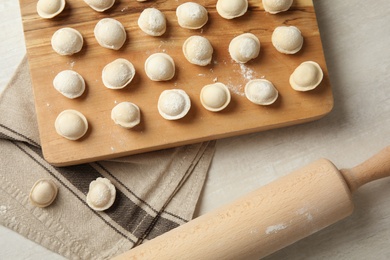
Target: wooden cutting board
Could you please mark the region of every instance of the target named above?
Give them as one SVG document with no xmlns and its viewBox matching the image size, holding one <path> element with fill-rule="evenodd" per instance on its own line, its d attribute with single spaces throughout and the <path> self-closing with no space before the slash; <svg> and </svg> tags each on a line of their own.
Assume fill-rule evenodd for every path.
<svg viewBox="0 0 390 260">
<path fill-rule="evenodd" d="M 115 5 L 109 10 L 103 13 L 95 12 L 81 0 L 68 0 L 65 9 L 58 17 L 48 20 L 40 18 L 36 12 L 36 0 L 20 0 L 21 10 L 41 141 L 44 156 L 49 163 L 58 166 L 70 165 L 111 158 L 209 140 L 244 134 L 306 122 L 317 119 L 327 114 L 333 108 L 333 98 L 312 0 L 296 0 L 288 12 L 273 15 L 265 13 L 260 0 L 249 0 L 249 10 L 243 17 L 231 20 L 226 20 L 219 16 L 215 9 L 216 0 L 197 1 L 208 9 L 209 21 L 202 29 L 190 30 L 179 27 L 175 13 L 176 6 L 187 1 L 165 1 L 161 0 L 144 2 L 117 0 Z M 160 116 L 157 110 L 157 101 L 162 90 L 177 88 L 185 90 L 191 98 L 192 106 L 186 117 L 177 121 L 167 121 Z M 135 65 L 136 75 L 132 83 L 122 90 L 113 90 L 105 88 L 101 79 L 102 68 L 108 63 L 119 57 L 128 59 Z M 117 51 L 105 49 L 99 46 L 93 35 L 94 26 L 101 19 L 107 17 L 115 18 L 125 26 L 128 38 L 123 47 Z M 58 114 L 65 109 L 75 109 L 83 113 L 89 121 L 89 130 L 83 138 L 77 141 L 70 141 L 58 135 L 54 127 L 54 122 Z M 318 61 L 324 72 L 324 78 L 320 86 L 309 92 L 296 92 L 289 86 L 288 79 L 293 70 L 302 62 L 309 60 Z M 261 51 L 259 57 L 243 66 L 232 61 L 228 52 L 228 46 L 231 39 L 244 32 L 251 32 L 261 40 Z M 300 52 L 294 55 L 287 55 L 277 52 L 271 43 L 271 35 L 274 28 L 281 25 L 294 25 L 300 29 L 304 37 L 304 45 Z M 185 39 L 192 35 L 202 35 L 209 39 L 214 48 L 212 65 L 202 67 L 190 64 L 184 57 L 181 48 Z M 155 52 L 164 52 L 172 56 L 176 64 L 176 76 L 168 82 L 154 82 L 148 79 L 143 69 L 146 58 Z M 232 95 L 232 100 L 229 106 L 223 111 L 216 113 L 205 110 L 200 103 L 199 94 L 202 87 L 215 81 L 222 82 L 228 86 Z M 71 27 L 80 31 L 84 38 L 84 45 L 81 52 L 72 56 L 60 56 L 52 50 L 50 42 L 52 34 L 61 27 Z M 264 78 L 272 81 L 279 92 L 279 99 L 272 106 L 258 106 L 248 101 L 244 95 L 243 89 L 246 83 L 253 78 Z M 75 70 L 84 77 L 87 87 L 86 92 L 78 99 L 70 100 L 64 97 L 53 88 L 52 82 L 57 73 L 66 69 Z M 156 7 L 166 15 L 168 27 L 166 33 L 160 37 L 148 36 L 138 28 L 137 21 L 140 14 L 146 7 Z M 111 110 L 118 102 L 129 101 L 138 105 L 141 110 L 142 121 L 140 125 L 130 130 L 122 128 L 114 123 L 110 117 Z"/>
</svg>

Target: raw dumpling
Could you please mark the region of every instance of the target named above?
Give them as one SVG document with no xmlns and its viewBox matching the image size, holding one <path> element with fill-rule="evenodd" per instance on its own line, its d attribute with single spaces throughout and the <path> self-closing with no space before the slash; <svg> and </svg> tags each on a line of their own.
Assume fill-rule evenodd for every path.
<svg viewBox="0 0 390 260">
<path fill-rule="evenodd" d="M 89 190 L 86 197 L 86 201 L 89 206 L 93 209 L 97 211 L 103 211 L 107 209 L 112 206 L 115 200 L 116 194 L 116 189 L 109 179 L 100 177 L 97 178 L 97 179 L 91 182 L 89 186 Z"/>
<path fill-rule="evenodd" d="M 55 128 L 57 133 L 67 139 L 72 140 L 76 140 L 84 136 L 88 129 L 88 123 L 86 117 L 81 113 L 75 110 L 68 109 L 70 110 L 65 110 L 58 115 L 55 121 Z"/>
<path fill-rule="evenodd" d="M 65 27 L 67 28 L 62 28 L 56 31 L 53 35 L 51 39 L 51 44 L 54 51 L 61 55 L 71 55 L 77 53 L 82 49 L 83 43 L 83 38 L 79 31 L 75 30 L 76 29 Z"/>
<path fill-rule="evenodd" d="M 54 17 L 61 13 L 64 9 L 66 3 L 65 0 L 38 0 L 36 9 L 39 16 L 43 18 L 49 19 Z"/>
<path fill-rule="evenodd" d="M 215 112 L 221 111 L 222 110 L 227 107 L 230 102 L 231 98 L 231 95 L 229 90 L 225 84 L 218 82 L 216 83 L 204 86 L 201 91 L 200 96 L 200 100 L 203 107 L 210 111 Z"/>
<path fill-rule="evenodd" d="M 183 28 L 192 29 L 198 29 L 202 27 L 207 23 L 208 19 L 208 13 L 206 9 L 201 5 L 197 3 L 191 2 L 187 2 L 178 6 L 176 10 L 176 14 L 178 21 L 179 25 Z"/>
<path fill-rule="evenodd" d="M 246 0 L 218 0 L 216 6 L 217 11 L 220 16 L 226 19 L 231 19 L 242 16 L 243 15 L 247 12 L 248 6 L 248 1 Z"/>
<path fill-rule="evenodd" d="M 258 38 L 254 35 L 250 33 L 245 33 L 236 37 L 230 42 L 229 47 L 229 52 L 232 59 L 239 63 L 245 63 L 252 59 L 254 59 L 259 56 L 260 50 L 260 42 Z"/>
<path fill-rule="evenodd" d="M 49 179 L 40 179 L 34 184 L 30 192 L 29 197 L 30 203 L 34 205 L 34 206 L 41 207 L 41 208 L 49 206 L 55 199 L 57 195 L 58 191 L 57 185 L 51 180 Z"/>
<path fill-rule="evenodd" d="M 191 102 L 189 97 L 186 92 L 180 89 L 173 89 L 169 90 L 164 90 L 160 95 L 158 102 L 158 110 L 160 114 L 164 119 L 171 120 L 176 120 L 184 117 L 189 111 L 191 106 Z"/>
<path fill-rule="evenodd" d="M 174 61 L 168 54 L 162 53 L 156 53 L 151 55 L 150 55 L 145 62 L 145 71 L 147 75 L 151 80 L 156 81 L 165 81 L 169 80 L 173 78 L 175 74 L 175 65 Z"/>
<path fill-rule="evenodd" d="M 205 66 L 211 63 L 213 51 L 213 48 L 208 39 L 204 37 L 200 36 L 190 36 L 184 43 L 182 49 L 185 57 L 190 63 L 201 66 Z"/>
<path fill-rule="evenodd" d="M 114 19 L 110 18 L 102 18 L 96 25 L 94 29 L 94 34 L 97 41 L 101 46 L 110 49 L 117 50 L 121 48 L 126 40 L 126 32 L 122 24 L 118 21 Z"/>
<path fill-rule="evenodd" d="M 130 102 L 121 102 L 114 107 L 111 112 L 111 119 L 117 124 L 125 128 L 131 128 L 139 124 L 140 122 L 140 110 L 138 106 Z"/>
<path fill-rule="evenodd" d="M 84 93 L 85 89 L 85 82 L 82 76 L 78 73 L 74 71 L 70 70 L 64 70 L 57 74 L 53 81 L 53 85 L 56 90 L 66 97 L 72 99 L 76 98 L 80 96 Z"/>
<path fill-rule="evenodd" d="M 294 71 L 291 75 L 289 81 L 291 86 L 294 90 L 301 91 L 307 91 L 315 89 L 321 82 L 323 78 L 323 72 L 319 64 L 315 62 L 311 61 L 308 61 L 301 63 Z"/>
<path fill-rule="evenodd" d="M 110 8 L 114 5 L 115 1 L 116 0 L 84 0 L 84 2 L 88 4 L 92 9 L 98 12 L 102 12 Z"/>
<path fill-rule="evenodd" d="M 253 79 L 255 80 L 251 80 L 246 84 L 245 89 L 245 95 L 252 103 L 260 105 L 269 105 L 273 103 L 277 100 L 278 96 L 278 92 L 274 86 L 270 81 L 263 79 Z"/>
<path fill-rule="evenodd" d="M 127 60 L 122 58 L 118 58 L 104 67 L 102 71 L 102 79 L 103 83 L 107 88 L 114 89 L 122 89 L 131 82 L 134 77 L 135 73 L 135 69 L 132 63 Z"/>
<path fill-rule="evenodd" d="M 302 47 L 303 43 L 303 38 L 301 32 L 297 27 L 293 26 L 278 26 L 274 31 L 272 35 L 272 43 L 275 48 L 280 52 L 286 54 L 294 54 L 298 52 Z"/>
<path fill-rule="evenodd" d="M 140 15 L 139 19 L 138 20 L 138 25 L 142 31 L 149 35 L 154 36 L 160 36 L 164 34 L 166 30 L 166 20 L 165 16 L 162 12 L 155 8 L 146 8 Z"/>
<path fill-rule="evenodd" d="M 271 13 L 271 14 L 275 14 L 281 12 L 287 11 L 291 6 L 293 2 L 293 0 L 262 0 L 262 3 L 265 11 Z"/>
</svg>

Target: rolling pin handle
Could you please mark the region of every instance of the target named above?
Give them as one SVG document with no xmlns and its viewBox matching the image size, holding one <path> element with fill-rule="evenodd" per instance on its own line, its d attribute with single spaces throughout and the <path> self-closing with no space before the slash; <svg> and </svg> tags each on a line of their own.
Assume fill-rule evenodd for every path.
<svg viewBox="0 0 390 260">
<path fill-rule="evenodd" d="M 364 162 L 351 169 L 341 169 L 340 171 L 347 183 L 351 192 L 355 191 L 360 187 L 365 184 L 375 180 L 390 176 L 390 146 L 383 149 L 378 153 L 373 156 Z"/>
</svg>

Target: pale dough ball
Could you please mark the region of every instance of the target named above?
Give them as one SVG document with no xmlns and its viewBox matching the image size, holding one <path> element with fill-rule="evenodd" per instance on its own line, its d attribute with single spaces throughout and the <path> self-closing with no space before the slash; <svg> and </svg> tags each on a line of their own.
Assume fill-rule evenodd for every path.
<svg viewBox="0 0 390 260">
<path fill-rule="evenodd" d="M 135 69 L 132 63 L 127 60 L 122 58 L 118 58 L 104 67 L 102 71 L 102 79 L 103 83 L 107 88 L 114 89 L 122 89 L 130 83 L 134 77 L 135 73 Z"/>
<path fill-rule="evenodd" d="M 190 36 L 184 43 L 182 49 L 185 57 L 190 63 L 201 66 L 205 66 L 211 63 L 213 51 L 213 48 L 211 44 L 207 38 L 200 36 Z"/>
<path fill-rule="evenodd" d="M 43 18 L 49 19 L 54 17 L 61 13 L 64 9 L 66 3 L 65 0 L 39 0 L 36 7 L 38 15 Z"/>
<path fill-rule="evenodd" d="M 202 27 L 207 23 L 208 19 L 208 13 L 206 9 L 201 5 L 197 3 L 191 2 L 187 2 L 178 6 L 176 10 L 176 14 L 178 21 L 179 25 L 184 28 L 191 29 L 198 29 Z"/>
<path fill-rule="evenodd" d="M 86 197 L 86 201 L 89 207 L 97 211 L 103 211 L 111 207 L 115 201 L 116 193 L 116 189 L 109 179 L 105 178 L 99 177 L 97 179 L 91 182 L 89 186 L 89 190 Z"/>
<path fill-rule="evenodd" d="M 110 8 L 114 5 L 115 1 L 116 0 L 84 0 L 84 2 L 88 4 L 92 9 L 98 12 L 102 12 L 109 9 Z"/>
<path fill-rule="evenodd" d="M 201 91 L 200 96 L 200 100 L 203 107 L 210 111 L 215 112 L 221 111 L 222 110 L 227 107 L 231 100 L 231 95 L 229 90 L 225 84 L 218 82 L 216 83 L 204 86 Z"/>
<path fill-rule="evenodd" d="M 55 128 L 57 133 L 67 139 L 72 140 L 76 140 L 84 136 L 88 129 L 88 124 L 87 120 L 83 114 L 75 110 L 68 109 L 70 110 L 65 110 L 58 115 L 55 121 Z"/>
<path fill-rule="evenodd" d="M 140 122 L 140 110 L 138 106 L 133 103 L 129 102 L 121 102 L 114 107 L 111 112 L 111 119 L 117 124 L 125 128 L 131 128 L 139 124 Z"/>
<path fill-rule="evenodd" d="M 226 19 L 231 19 L 239 17 L 243 15 L 247 12 L 248 6 L 248 1 L 246 0 L 218 0 L 216 6 L 217 11 L 220 16 Z"/>
<path fill-rule="evenodd" d="M 34 184 L 30 192 L 29 197 L 30 203 L 35 206 L 43 208 L 49 206 L 54 201 L 56 197 L 58 192 L 58 188 L 57 186 L 52 180 L 48 179 L 40 179 Z"/>
<path fill-rule="evenodd" d="M 262 0 L 262 3 L 265 10 L 267 12 L 274 14 L 286 11 L 290 8 L 293 2 L 293 0 Z"/>
<path fill-rule="evenodd" d="M 254 59 L 259 56 L 260 50 L 260 42 L 258 38 L 254 35 L 250 33 L 244 33 L 232 39 L 232 40 L 229 45 L 229 51 L 231 58 L 235 61 L 239 63 L 245 63 L 253 59 Z"/>
<path fill-rule="evenodd" d="M 71 55 L 77 53 L 82 49 L 83 43 L 83 38 L 79 31 L 75 30 L 76 29 L 65 27 L 67 28 L 62 28 L 56 31 L 53 35 L 51 39 L 51 44 L 54 51 L 61 55 Z"/>
<path fill-rule="evenodd" d="M 272 104 L 277 100 L 278 96 L 278 91 L 270 81 L 263 79 L 253 79 L 255 80 L 251 80 L 246 84 L 245 89 L 245 95 L 252 103 L 260 105 L 268 105 Z"/>
<path fill-rule="evenodd" d="M 117 50 L 122 47 L 126 40 L 126 32 L 122 24 L 118 21 L 114 19 L 110 18 L 102 18 L 96 25 L 94 29 L 94 34 L 97 41 L 101 46 L 110 49 Z"/>
<path fill-rule="evenodd" d="M 294 71 L 291 75 L 289 81 L 291 86 L 294 90 L 301 91 L 307 91 L 315 89 L 321 82 L 323 78 L 323 72 L 319 64 L 315 62 L 311 61 L 308 61 L 301 63 Z"/>
<path fill-rule="evenodd" d="M 274 31 L 272 35 L 272 43 L 275 48 L 280 52 L 286 54 L 294 54 L 298 52 L 302 47 L 303 43 L 303 38 L 301 32 L 297 27 L 293 26 L 278 26 Z"/>
<path fill-rule="evenodd" d="M 53 85 L 56 90 L 66 97 L 72 99 L 79 97 L 84 93 L 85 89 L 85 82 L 82 76 L 78 73 L 74 71 L 70 70 L 64 70 L 57 74 L 53 81 Z"/>
<path fill-rule="evenodd" d="M 156 81 L 165 81 L 169 80 L 173 78 L 175 74 L 175 65 L 174 61 L 168 54 L 162 53 L 156 53 L 151 55 L 150 55 L 145 62 L 145 71 L 147 75 L 151 80 Z"/>
<path fill-rule="evenodd" d="M 184 117 L 189 111 L 191 106 L 191 102 L 189 97 L 186 92 L 180 89 L 173 89 L 169 90 L 164 90 L 160 95 L 158 102 L 158 110 L 160 114 L 164 119 L 171 120 L 176 120 Z"/>
<path fill-rule="evenodd" d="M 149 35 L 154 36 L 160 36 L 164 34 L 166 30 L 166 20 L 165 16 L 162 12 L 155 8 L 146 8 L 140 15 L 139 19 L 138 20 L 138 25 L 142 31 Z"/>
</svg>

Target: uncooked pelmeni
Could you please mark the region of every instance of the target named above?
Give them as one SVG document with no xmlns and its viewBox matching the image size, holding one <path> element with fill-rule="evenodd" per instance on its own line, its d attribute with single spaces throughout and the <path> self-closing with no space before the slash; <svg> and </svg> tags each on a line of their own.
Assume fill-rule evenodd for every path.
<svg viewBox="0 0 390 260">
<path fill-rule="evenodd" d="M 89 186 L 89 190 L 86 197 L 86 201 L 89 207 L 97 211 L 103 211 L 107 209 L 112 206 L 115 200 L 116 194 L 116 189 L 109 179 L 100 177 L 97 178 L 97 179 L 91 182 Z"/>
<path fill-rule="evenodd" d="M 274 14 L 286 11 L 290 8 L 293 2 L 293 0 L 262 0 L 262 3 L 265 11 L 270 13 L 273 14 Z"/>
<path fill-rule="evenodd" d="M 307 91 L 315 89 L 321 82 L 323 78 L 323 72 L 319 64 L 315 62 L 311 61 L 308 61 L 301 63 L 294 71 L 291 75 L 289 81 L 291 86 L 294 90 L 301 91 Z"/>
<path fill-rule="evenodd" d="M 70 140 L 75 140 L 79 139 L 84 136 L 88 129 L 88 122 L 85 116 L 80 112 L 75 110 L 69 109 L 70 110 L 65 110 L 60 113 L 57 117 L 55 121 L 55 128 L 57 133 L 63 137 Z"/>
<path fill-rule="evenodd" d="M 231 19 L 239 17 L 243 15 L 247 12 L 248 6 L 248 1 L 246 0 L 218 0 L 216 5 L 216 9 L 219 15 L 224 18 L 227 19 Z"/>
<path fill-rule="evenodd" d="M 49 179 L 41 179 L 37 181 L 36 181 L 31 190 L 29 196 L 29 200 L 32 205 L 43 208 L 49 206 L 55 199 L 57 195 L 58 191 L 57 185 L 51 180 Z"/>
<path fill-rule="evenodd" d="M 173 89 L 169 90 L 164 90 L 160 95 L 158 102 L 158 110 L 160 114 L 164 119 L 171 120 L 175 120 L 183 118 L 188 112 L 190 110 L 191 104 L 190 98 L 186 92 L 180 89 Z"/>
<path fill-rule="evenodd" d="M 253 103 L 259 105 L 268 105 L 272 104 L 277 100 L 278 96 L 278 92 L 277 90 L 271 82 L 265 79 L 253 79 L 248 82 L 245 87 L 245 96 Z"/>
<path fill-rule="evenodd" d="M 272 43 L 275 48 L 280 52 L 286 54 L 294 54 L 298 52 L 302 47 L 303 43 L 303 37 L 300 30 L 297 27 L 293 26 L 280 26 L 276 28 L 272 34 Z"/>
<path fill-rule="evenodd" d="M 159 10 L 155 8 L 145 8 L 140 15 L 138 21 L 138 25 L 142 31 L 149 35 L 154 36 L 160 36 L 164 34 L 166 30 L 166 19 L 164 14 Z"/>
<path fill-rule="evenodd" d="M 53 85 L 56 90 L 66 97 L 72 99 L 79 97 L 84 93 L 85 89 L 85 82 L 82 76 L 78 73 L 74 71 L 70 70 L 66 70 L 62 71 L 56 75 L 53 81 Z"/>
<path fill-rule="evenodd" d="M 125 128 L 132 128 L 140 123 L 140 110 L 138 106 L 133 103 L 129 102 L 121 102 L 114 107 L 111 112 L 111 119 L 117 124 Z"/>
<path fill-rule="evenodd" d="M 37 10 L 38 15 L 43 18 L 49 19 L 54 17 L 61 13 L 64 9 L 66 4 L 65 0 L 38 0 L 36 8 Z"/>
<path fill-rule="evenodd" d="M 122 47 L 126 40 L 126 32 L 122 24 L 118 21 L 114 19 L 110 18 L 102 18 L 96 25 L 94 29 L 94 34 L 97 41 L 101 46 L 110 49 L 117 50 Z"/>
<path fill-rule="evenodd" d="M 54 51 L 61 55 L 72 55 L 79 52 L 82 49 L 83 45 L 83 38 L 79 31 L 76 31 L 78 30 L 72 28 L 66 27 L 67 28 L 62 28 L 57 30 L 53 35 L 51 39 L 51 45 Z"/>
<path fill-rule="evenodd" d="M 98 12 L 103 12 L 106 10 L 107 10 L 113 6 L 115 2 L 115 0 L 84 0 L 85 3 L 89 5 L 92 9 Z"/>
<path fill-rule="evenodd" d="M 175 74 L 175 65 L 174 61 L 168 54 L 162 53 L 156 53 L 151 55 L 150 55 L 145 62 L 145 71 L 147 75 L 151 80 L 156 81 L 165 81 L 169 80 L 173 78 Z"/>
<path fill-rule="evenodd" d="M 207 38 L 200 36 L 190 36 L 184 43 L 182 49 L 183 52 L 185 57 L 190 63 L 201 66 L 205 66 L 211 63 L 213 51 L 213 48 L 211 44 Z"/>
<path fill-rule="evenodd" d="M 232 39 L 229 45 L 229 51 L 231 58 L 235 61 L 239 63 L 245 63 L 249 61 L 250 60 L 254 59 L 259 56 L 260 50 L 260 42 L 258 38 L 254 35 L 250 33 L 244 33 Z"/>
<path fill-rule="evenodd" d="M 107 88 L 112 89 L 122 89 L 130 83 L 134 77 L 135 73 L 135 69 L 132 63 L 127 60 L 122 58 L 118 58 L 104 67 L 102 71 L 102 79 L 103 83 Z"/>
<path fill-rule="evenodd" d="M 198 29 L 202 27 L 207 23 L 208 19 L 208 13 L 206 9 L 201 5 L 197 3 L 191 2 L 187 2 L 178 6 L 176 10 L 176 14 L 178 21 L 179 25 L 183 28 L 192 29 Z"/>
<path fill-rule="evenodd" d="M 225 84 L 218 82 L 216 82 L 216 83 L 204 86 L 201 91 L 200 96 L 200 100 L 203 107 L 210 111 L 215 112 L 217 112 L 222 110 L 227 107 L 231 100 L 231 95 L 229 90 Z"/>
</svg>

